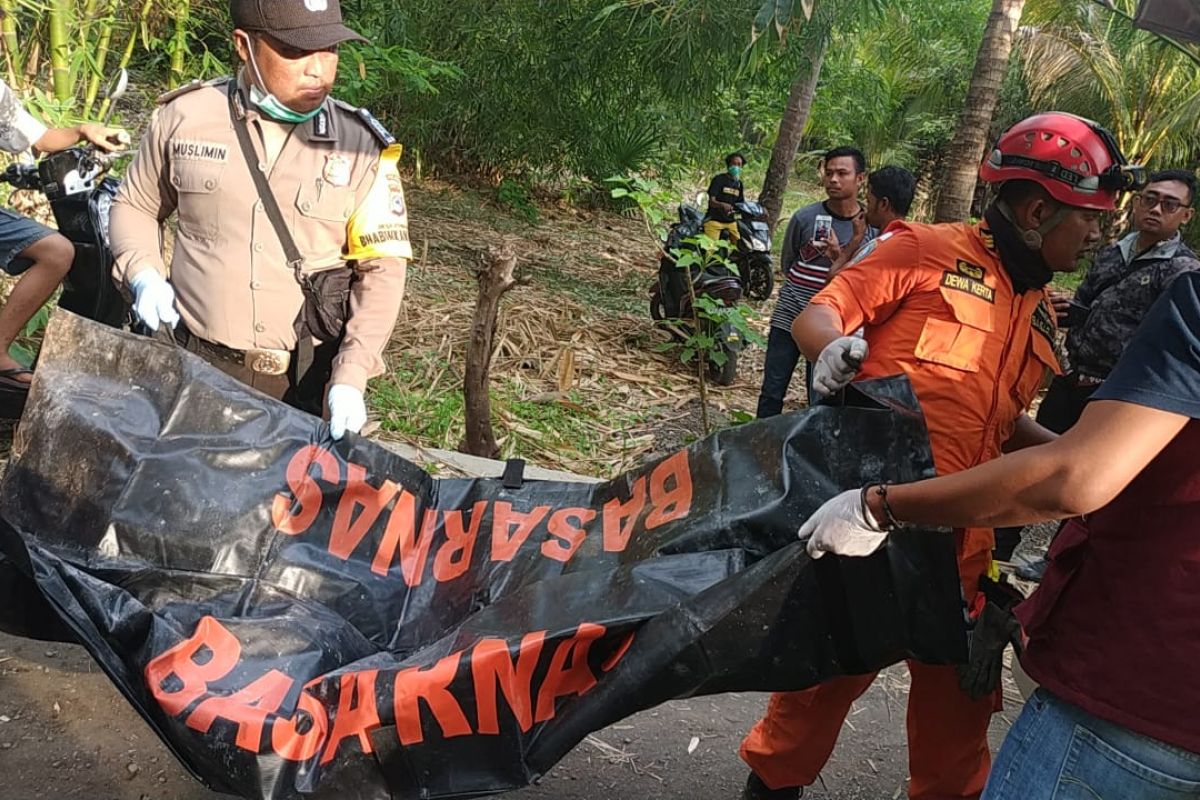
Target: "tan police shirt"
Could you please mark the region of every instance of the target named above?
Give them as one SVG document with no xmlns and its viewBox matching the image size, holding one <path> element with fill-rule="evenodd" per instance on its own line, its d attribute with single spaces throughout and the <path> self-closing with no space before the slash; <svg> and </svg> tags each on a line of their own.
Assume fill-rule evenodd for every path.
<svg viewBox="0 0 1200 800">
<path fill-rule="evenodd" d="M 295 323 L 304 297 L 261 201 L 232 126 L 227 79 L 191 86 L 163 96 L 122 185 L 111 216 L 111 243 L 115 258 L 114 277 L 123 285 L 142 270 L 155 269 L 166 276 L 160 241 L 161 223 L 173 213 L 178 214 L 178 230 L 170 271 L 181 318 L 195 336 L 235 349 L 293 349 L 296 345 Z M 308 271 L 315 272 L 354 263 L 361 277 L 353 286 L 345 338 L 333 368 L 333 381 L 363 389 L 368 379 L 383 372 L 382 352 L 395 325 L 404 291 L 407 260 L 411 258 L 405 201 L 396 165 L 398 146 L 385 150 L 383 140 L 353 108 L 330 99 L 314 119 L 292 126 L 265 119 L 239 97 L 236 112 L 248 121 L 260 168 L 265 172 Z M 356 231 L 355 242 L 347 240 L 350 227 Z"/>
</svg>

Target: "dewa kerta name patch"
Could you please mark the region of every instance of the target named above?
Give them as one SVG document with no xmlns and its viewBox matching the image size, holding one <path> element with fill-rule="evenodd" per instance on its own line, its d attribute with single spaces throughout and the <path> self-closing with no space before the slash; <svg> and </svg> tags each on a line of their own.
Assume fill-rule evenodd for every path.
<svg viewBox="0 0 1200 800">
<path fill-rule="evenodd" d="M 957 272 L 945 271 L 941 283 L 943 287 L 966 293 L 992 304 L 995 302 L 995 290 L 979 280 Z"/>
<path fill-rule="evenodd" d="M 228 161 L 229 147 L 225 144 L 195 140 L 172 139 L 170 143 L 170 152 L 172 160 L 180 160 L 222 163 Z"/>
</svg>

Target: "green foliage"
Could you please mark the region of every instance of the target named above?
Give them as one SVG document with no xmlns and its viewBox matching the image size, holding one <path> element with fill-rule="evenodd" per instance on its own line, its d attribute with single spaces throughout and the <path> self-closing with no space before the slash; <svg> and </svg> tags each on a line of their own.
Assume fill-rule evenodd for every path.
<svg viewBox="0 0 1200 800">
<path fill-rule="evenodd" d="M 726 325 L 734 330 L 743 344 L 765 346 L 766 340 L 751 326 L 750 320 L 758 314 L 744 302 L 730 307 L 710 296 L 695 297 L 693 329 L 684 339 L 681 345 L 680 360 L 688 364 L 698 355 L 702 362 L 710 362 L 722 367 L 727 360 L 724 349 L 714 336 Z M 739 270 L 728 254 L 732 246 L 728 241 L 714 239 L 702 233 L 684 240 L 681 248 L 674 249 L 671 254 L 678 269 L 689 270 L 693 267 L 704 269 L 724 268 L 736 275 Z"/>
<path fill-rule="evenodd" d="M 626 202 L 637 208 L 646 223 L 649 234 L 657 241 L 657 231 L 667 218 L 673 197 L 671 191 L 660 186 L 658 182 L 641 176 L 612 176 L 606 179 L 605 184 L 610 188 L 610 195 L 614 200 Z"/>
<path fill-rule="evenodd" d="M 927 6 L 909 2 L 895 3 L 872 21 L 853 30 L 836 27 L 809 122 L 806 146 L 823 150 L 850 142 L 866 152 L 872 168 L 894 163 L 914 169 L 946 147 L 952 137 L 990 5 L 986 0 L 943 0 L 935 14 Z"/>
<path fill-rule="evenodd" d="M 436 64 L 454 66 L 453 79 L 443 72 L 430 81 L 438 92 L 418 94 L 406 86 L 370 87 L 361 99 L 386 118 L 401 139 L 441 165 L 496 175 L 516 175 L 559 183 L 583 178 L 597 185 L 609 174 L 659 170 L 682 152 L 688 161 L 696 138 L 704 139 L 706 156 L 737 144 L 722 125 L 715 143 L 714 127 L 696 123 L 696 109 L 711 105 L 735 71 L 741 38 L 737 31 L 752 0 L 720 4 L 713 2 L 652 3 L 573 0 L 551 3 L 516 0 L 501 4 L 445 3 L 440 0 L 417 0 L 383 9 L 364 2 L 343 4 L 352 21 L 367 30 L 379 47 L 406 47 Z M 685 37 L 663 36 L 667 30 L 687 30 Z"/>
<path fill-rule="evenodd" d="M 23 366 L 30 367 L 34 360 L 38 351 L 43 332 L 48 323 L 52 306 L 56 304 L 56 300 L 52 300 L 37 311 L 22 329 L 17 338 L 10 347 L 9 352 L 10 356 Z"/>
<path fill-rule="evenodd" d="M 52 125 L 64 125 L 95 117 L 106 109 L 99 91 L 121 68 L 150 72 L 159 87 L 195 76 L 210 74 L 221 67 L 220 61 L 212 56 L 204 38 L 197 38 L 218 8 L 224 14 L 226 5 L 215 0 L 192 2 L 182 0 L 160 3 L 143 0 L 124 2 L 120 0 L 56 0 L 41 2 L 7 0 L 1 4 L 9 12 L 3 23 L 5 56 L 4 77 L 36 113 Z"/>
<path fill-rule="evenodd" d="M 531 196 L 529 189 L 526 185 L 519 181 L 507 177 L 502 179 L 496 191 L 497 201 L 523 218 L 531 224 L 535 224 L 539 219 L 539 211 Z"/>
<path fill-rule="evenodd" d="M 1196 164 L 1200 159 L 1200 143 L 1194 133 L 1200 126 L 1200 65 L 1179 50 L 1147 32 L 1133 28 L 1127 16 L 1136 10 L 1136 0 L 1112 0 L 1117 14 L 1087 0 L 1054 1 L 1030 0 L 1026 10 L 1020 43 L 1030 95 L 1041 107 L 1052 106 L 1100 121 L 1112 129 L 1124 151 L 1133 161 L 1164 167 Z"/>
</svg>

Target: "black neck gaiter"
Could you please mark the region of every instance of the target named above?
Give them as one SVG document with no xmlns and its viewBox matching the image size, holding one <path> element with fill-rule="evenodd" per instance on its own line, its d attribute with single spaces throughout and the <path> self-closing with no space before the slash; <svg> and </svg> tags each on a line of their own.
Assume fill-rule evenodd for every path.
<svg viewBox="0 0 1200 800">
<path fill-rule="evenodd" d="M 1029 249 L 1025 244 L 1018 229 L 1001 212 L 993 203 L 985 210 L 984 219 L 993 236 L 1000 259 L 1012 282 L 1016 293 L 1022 293 L 1033 290 L 1039 290 L 1049 283 L 1053 274 L 1040 253 Z"/>
</svg>

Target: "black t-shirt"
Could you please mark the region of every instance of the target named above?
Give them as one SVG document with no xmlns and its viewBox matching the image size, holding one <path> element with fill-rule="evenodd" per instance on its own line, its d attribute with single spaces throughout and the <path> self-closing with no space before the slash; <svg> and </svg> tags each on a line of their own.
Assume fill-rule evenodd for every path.
<svg viewBox="0 0 1200 800">
<path fill-rule="evenodd" d="M 1187 273 L 1177 278 L 1153 306 L 1109 376 L 1092 396 L 1091 400 L 1117 400 L 1200 419 L 1200 273 Z"/>
<path fill-rule="evenodd" d="M 733 215 L 720 208 L 715 207 L 711 202 L 711 198 L 715 198 L 723 203 L 734 205 L 744 200 L 744 190 L 742 181 L 733 177 L 727 171 L 714 177 L 708 189 L 709 205 L 707 216 L 713 220 L 726 223 L 735 221 Z"/>
</svg>

